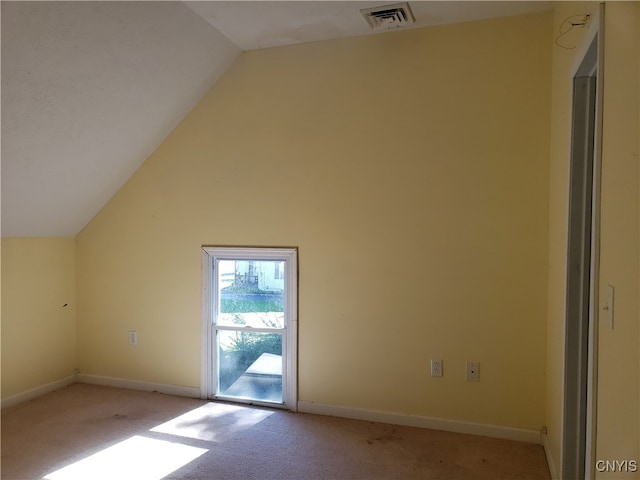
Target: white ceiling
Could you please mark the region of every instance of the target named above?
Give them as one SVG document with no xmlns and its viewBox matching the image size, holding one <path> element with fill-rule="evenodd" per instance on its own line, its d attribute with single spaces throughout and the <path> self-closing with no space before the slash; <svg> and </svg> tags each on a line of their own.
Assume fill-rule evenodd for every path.
<svg viewBox="0 0 640 480">
<path fill-rule="evenodd" d="M 234 1 L 186 1 L 188 6 L 243 50 L 247 50 L 377 33 L 372 31 L 360 13 L 360 9 L 402 2 L 398 0 L 383 1 Z M 552 9 L 552 2 L 545 1 L 408 1 L 417 22 L 409 28 L 416 28 L 530 13 Z"/>
<path fill-rule="evenodd" d="M 234 1 L 164 2 L 2 2 L 2 185 L 2 236 L 72 236 L 77 234 L 135 171 L 224 72 L 241 51 L 372 33 L 358 10 L 394 2 Z M 552 8 L 548 1 L 451 2 L 411 1 L 410 5 L 417 20 L 413 28 L 533 12 Z"/>
</svg>

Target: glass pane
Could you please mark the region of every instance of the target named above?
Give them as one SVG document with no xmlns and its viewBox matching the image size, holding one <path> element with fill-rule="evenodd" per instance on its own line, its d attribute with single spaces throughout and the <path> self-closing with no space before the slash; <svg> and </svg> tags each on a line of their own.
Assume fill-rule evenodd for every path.
<svg viewBox="0 0 640 480">
<path fill-rule="evenodd" d="M 234 326 L 250 326 L 256 328 L 284 328 L 284 276 L 285 262 L 270 260 L 219 260 L 218 265 L 218 275 L 219 295 L 217 325 Z"/>
<path fill-rule="evenodd" d="M 218 330 L 217 334 L 218 342 L 218 378 L 219 382 L 218 395 L 246 398 L 268 402 L 282 402 L 282 333 L 274 333 Z"/>
</svg>

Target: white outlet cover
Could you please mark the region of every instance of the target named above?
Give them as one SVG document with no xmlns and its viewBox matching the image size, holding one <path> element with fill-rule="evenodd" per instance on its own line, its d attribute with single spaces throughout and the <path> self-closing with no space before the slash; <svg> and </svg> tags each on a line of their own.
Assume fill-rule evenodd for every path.
<svg viewBox="0 0 640 480">
<path fill-rule="evenodd" d="M 431 376 L 438 377 L 444 376 L 443 375 L 443 361 L 440 359 L 431 359 Z"/>
</svg>

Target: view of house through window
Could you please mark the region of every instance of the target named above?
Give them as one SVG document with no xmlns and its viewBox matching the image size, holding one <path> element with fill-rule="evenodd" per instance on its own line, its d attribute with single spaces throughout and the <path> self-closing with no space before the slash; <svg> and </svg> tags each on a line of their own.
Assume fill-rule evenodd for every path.
<svg viewBox="0 0 640 480">
<path fill-rule="evenodd" d="M 220 395 L 247 398 L 270 402 L 282 402 L 282 353 L 283 331 L 285 324 L 284 291 L 284 277 L 279 274 L 284 262 L 268 260 L 219 260 L 217 264 L 219 299 L 216 318 L 218 359 L 218 391 Z"/>
</svg>

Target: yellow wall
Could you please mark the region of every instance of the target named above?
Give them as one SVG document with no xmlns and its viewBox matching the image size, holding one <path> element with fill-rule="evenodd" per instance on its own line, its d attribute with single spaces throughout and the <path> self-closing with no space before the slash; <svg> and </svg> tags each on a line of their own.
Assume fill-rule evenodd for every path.
<svg viewBox="0 0 640 480">
<path fill-rule="evenodd" d="M 605 305 L 607 284 L 616 285 L 616 328 L 611 332 L 604 314 L 600 318 L 598 379 L 598 407 L 596 459 L 611 460 L 637 459 L 639 432 L 638 406 L 639 402 L 638 341 L 638 258 L 640 239 L 638 235 L 639 203 L 638 190 L 638 111 L 634 106 L 638 104 L 638 2 L 611 2 L 606 4 L 605 25 L 604 119 L 601 212 L 601 259 L 599 285 L 601 307 Z M 546 418 L 551 455 L 557 471 L 562 472 L 561 457 L 563 398 L 563 371 L 566 259 L 571 111 L 571 80 L 590 39 L 586 29 L 575 29 L 560 42 L 575 49 L 568 50 L 553 46 L 553 56 L 550 177 L 550 213 L 548 302 Z M 565 2 L 556 4 L 554 19 L 554 38 L 563 21 L 572 15 L 591 13 L 593 22 L 597 22 L 598 3 L 593 2 Z M 629 472 L 614 474 L 613 478 L 628 478 Z"/>
<path fill-rule="evenodd" d="M 596 455 L 598 459 L 634 459 L 640 462 L 639 397 L 639 322 L 640 312 L 638 304 L 640 244 L 639 227 L 640 199 L 638 138 L 640 134 L 640 124 L 637 107 L 639 95 L 638 84 L 639 73 L 638 52 L 640 45 L 638 17 L 639 2 L 612 2 L 606 4 L 605 23 L 605 79 L 603 153 L 600 295 L 601 305 L 605 303 L 607 283 L 615 286 L 615 325 L 612 331 L 605 315 L 601 316 L 599 343 L 599 362 L 597 442 Z M 601 475 L 604 478 L 640 478 L 637 471 L 633 476 L 626 474 Z"/>
<path fill-rule="evenodd" d="M 6 398 L 47 384 L 73 374 L 76 363 L 75 238 L 2 238 L 2 398 Z"/>
<path fill-rule="evenodd" d="M 538 429 L 543 424 L 548 223 L 548 179 L 551 15 L 543 14 L 246 52 L 77 238 L 79 363 L 83 373 L 192 386 L 200 385 L 200 245 L 299 246 L 299 398 L 306 401 Z M 464 360 L 481 362 L 481 383 L 464 382 Z M 444 358 L 444 377 L 435 379 L 428 375 L 429 357 Z M 138 347 L 127 345 L 127 330 L 138 330 Z"/>
</svg>

